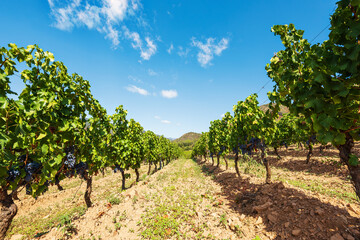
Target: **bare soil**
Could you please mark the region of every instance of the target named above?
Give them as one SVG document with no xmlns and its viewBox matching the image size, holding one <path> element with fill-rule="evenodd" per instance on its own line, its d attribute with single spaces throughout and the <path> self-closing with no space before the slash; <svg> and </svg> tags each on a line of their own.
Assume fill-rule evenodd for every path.
<svg viewBox="0 0 360 240">
<path fill-rule="evenodd" d="M 224 163 L 217 169 L 208 162 L 185 159 L 176 160 L 150 176 L 144 176 L 148 166 L 142 167 L 140 174 L 142 181 L 138 184 L 134 184 L 134 175 L 128 182 L 129 189 L 121 192 L 121 175 L 110 172 L 95 178 L 92 197 L 94 205 L 86 210 L 83 197 L 86 184 L 78 179 L 71 179 L 61 182 L 65 190 L 60 192 L 54 187 L 36 200 L 22 193 L 18 195 L 21 201 L 15 201 L 19 209 L 7 239 L 219 239 L 253 239 L 257 236 L 261 239 L 329 239 L 334 240 L 349 239 L 360 239 L 360 206 L 349 179 L 347 169 L 340 165 L 336 149 L 326 149 L 321 155 L 316 147 L 310 164 L 305 163 L 307 151 L 293 147 L 286 150 L 282 148 L 279 152 L 283 159 L 278 160 L 271 151 L 268 156 L 272 172 L 272 184 L 265 184 L 265 170 L 260 164 L 250 164 L 243 162 L 240 167 L 241 177 L 237 177 L 231 159 L 229 169 L 225 170 Z M 58 225 L 55 220 L 44 227 L 43 222 L 53 218 L 59 214 L 65 215 L 71 211 L 75 211 L 68 224 Z M 34 238 L 34 228 L 39 237 Z"/>
</svg>

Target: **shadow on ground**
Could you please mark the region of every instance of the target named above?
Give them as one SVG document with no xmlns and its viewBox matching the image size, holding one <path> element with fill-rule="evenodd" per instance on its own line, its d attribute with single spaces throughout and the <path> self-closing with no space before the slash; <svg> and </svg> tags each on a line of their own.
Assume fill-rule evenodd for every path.
<svg viewBox="0 0 360 240">
<path fill-rule="evenodd" d="M 348 180 L 349 173 L 345 166 L 341 165 L 337 150 L 332 149 L 326 150 L 321 154 L 317 148 L 314 149 L 312 157 L 308 165 L 306 162 L 306 157 L 309 150 L 298 150 L 290 147 L 287 151 L 285 148 L 277 150 L 282 158 L 279 160 L 273 151 L 268 151 L 268 156 L 267 158 L 270 162 L 270 167 L 278 168 L 295 172 L 306 172 L 320 176 L 330 176 L 334 175 L 339 177 L 344 180 Z M 260 162 L 259 158 L 256 153 L 253 158 Z M 235 156 L 229 155 L 228 159 L 233 160 Z M 291 157 L 291 160 L 287 159 Z"/>
<path fill-rule="evenodd" d="M 360 234 L 359 229 L 360 223 L 360 219 L 353 216 L 360 216 L 355 211 L 350 215 L 347 209 L 323 202 L 317 198 L 309 196 L 299 190 L 284 186 L 282 182 L 269 184 L 255 184 L 250 182 L 248 178 L 238 178 L 233 170 L 224 171 L 211 165 L 210 163 L 199 162 L 203 172 L 208 175 L 213 175 L 213 180 L 221 186 L 223 197 L 227 199 L 231 208 L 238 212 L 240 221 L 242 215 L 255 217 L 257 220 L 254 227 L 264 225 L 264 231 L 259 227 L 259 231 L 272 232 L 276 234 L 276 239 L 333 239 L 337 240 L 346 239 L 360 239 Z M 339 234 L 342 236 L 335 236 Z"/>
<path fill-rule="evenodd" d="M 337 150 L 330 149 L 325 151 L 321 154 L 316 148 L 313 152 L 313 155 L 308 165 L 306 162 L 307 150 L 303 150 L 297 151 L 298 150 L 289 151 L 283 150 L 279 151 L 279 154 L 284 157 L 289 157 L 293 159 L 290 161 L 282 159 L 281 160 L 277 159 L 277 158 L 273 152 L 270 152 L 269 157 L 270 162 L 271 160 L 271 165 L 278 168 L 282 168 L 297 172 L 308 172 L 312 174 L 319 175 L 335 175 L 340 177 L 343 179 L 347 179 L 349 173 L 347 169 L 341 164 Z"/>
</svg>

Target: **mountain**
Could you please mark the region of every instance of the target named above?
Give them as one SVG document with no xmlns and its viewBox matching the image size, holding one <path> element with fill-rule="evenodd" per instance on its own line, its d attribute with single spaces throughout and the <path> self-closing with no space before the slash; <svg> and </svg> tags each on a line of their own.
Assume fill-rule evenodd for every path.
<svg viewBox="0 0 360 240">
<path fill-rule="evenodd" d="M 174 140 L 173 142 L 175 143 L 182 149 L 186 152 L 191 152 L 196 141 L 200 138 L 201 134 L 193 132 L 190 132 L 183 135 L 179 138 Z"/>
<path fill-rule="evenodd" d="M 174 140 L 173 141 L 173 142 L 178 143 L 188 141 L 195 142 L 200 138 L 201 134 L 199 133 L 191 132 L 187 132 L 189 133 L 186 133 L 180 137 Z"/>
</svg>

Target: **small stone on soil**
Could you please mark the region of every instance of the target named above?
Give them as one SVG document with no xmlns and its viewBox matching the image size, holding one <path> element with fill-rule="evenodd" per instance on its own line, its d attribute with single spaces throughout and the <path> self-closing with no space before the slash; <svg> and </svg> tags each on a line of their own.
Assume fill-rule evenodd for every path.
<svg viewBox="0 0 360 240">
<path fill-rule="evenodd" d="M 301 231 L 300 229 L 294 229 L 296 230 L 292 230 L 292 234 L 293 236 L 297 236 L 300 235 Z"/>
<path fill-rule="evenodd" d="M 337 233 L 331 237 L 330 240 L 344 240 L 344 238 L 338 233 Z"/>
<path fill-rule="evenodd" d="M 255 224 L 256 225 L 263 223 L 262 217 L 259 216 L 256 221 Z"/>
</svg>

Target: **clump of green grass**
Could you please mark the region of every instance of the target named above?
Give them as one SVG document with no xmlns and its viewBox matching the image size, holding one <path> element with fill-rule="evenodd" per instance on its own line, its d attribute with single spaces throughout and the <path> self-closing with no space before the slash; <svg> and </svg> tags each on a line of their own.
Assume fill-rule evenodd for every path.
<svg viewBox="0 0 360 240">
<path fill-rule="evenodd" d="M 72 223 L 71 216 L 70 216 L 67 214 L 60 216 L 60 222 L 58 226 L 61 227 L 61 230 L 63 234 L 63 239 L 64 239 L 68 238 L 72 236 L 72 234 L 77 233 L 77 231 L 75 227 Z"/>
<path fill-rule="evenodd" d="M 193 222 L 196 215 L 196 206 L 202 201 L 202 197 L 193 190 L 199 188 L 195 185 L 193 189 L 182 192 L 182 194 L 178 194 L 181 184 L 189 184 L 189 179 L 200 181 L 206 178 L 201 173 L 201 168 L 194 162 L 190 162 L 185 159 L 180 159 L 173 163 L 172 171 L 163 173 L 161 177 L 161 182 L 165 185 L 163 193 L 164 194 L 154 193 L 146 197 L 152 199 L 155 205 L 147 208 L 139 224 L 142 230 L 141 237 L 147 239 L 164 239 L 171 238 L 184 239 L 189 238 L 188 233 L 182 230 L 186 226 L 196 230 L 196 236 L 191 236 L 191 238 L 204 239 L 203 233 L 206 226 L 198 226 Z"/>
<path fill-rule="evenodd" d="M 328 196 L 335 198 L 341 199 L 349 203 L 357 203 L 358 199 L 355 193 L 355 192 L 348 190 L 344 189 L 344 185 L 338 186 L 332 184 L 330 188 L 330 186 L 323 185 L 323 184 L 316 181 L 310 180 L 309 179 L 302 181 L 304 180 L 294 179 L 290 179 L 282 178 L 282 177 L 277 179 L 281 181 L 285 182 L 296 187 L 297 187 L 314 192 L 320 193 L 320 194 Z"/>
<path fill-rule="evenodd" d="M 123 199 L 118 197 L 115 195 L 110 195 L 107 199 L 107 201 L 113 205 L 117 205 L 123 202 Z"/>
<path fill-rule="evenodd" d="M 40 208 L 36 211 L 26 216 L 14 219 L 12 223 L 8 232 L 7 236 L 10 237 L 15 234 L 20 234 L 25 236 L 28 238 L 33 238 L 36 236 L 40 236 L 48 232 L 52 228 L 56 226 L 65 226 L 66 219 L 72 220 L 84 215 L 87 209 L 85 205 L 80 205 L 70 208 L 65 208 L 62 206 L 57 206 L 56 209 L 46 208 Z M 69 225 L 67 225 L 66 228 L 70 228 L 67 230 L 71 230 Z M 55 212 L 57 214 L 51 214 Z M 51 215 L 48 217 L 46 216 Z"/>
<path fill-rule="evenodd" d="M 119 217 L 119 221 L 123 221 L 127 219 L 128 217 L 125 209 L 120 215 Z"/>
<path fill-rule="evenodd" d="M 225 213 L 220 216 L 220 220 L 219 224 L 226 228 L 227 222 L 227 218 Z"/>
<path fill-rule="evenodd" d="M 249 158 L 244 161 L 240 161 L 240 168 L 242 168 L 244 173 L 247 174 L 253 175 L 260 178 L 265 177 L 265 169 L 263 165 L 252 158 Z"/>
</svg>

